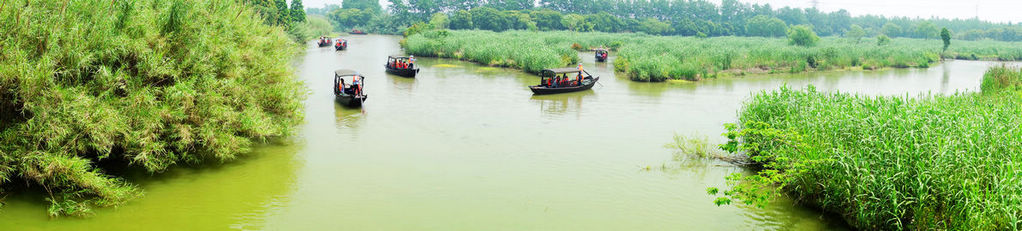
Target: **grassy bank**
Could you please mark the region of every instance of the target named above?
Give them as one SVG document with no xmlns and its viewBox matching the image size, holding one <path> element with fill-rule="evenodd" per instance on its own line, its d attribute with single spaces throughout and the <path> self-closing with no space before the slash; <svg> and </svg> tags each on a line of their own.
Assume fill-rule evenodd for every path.
<svg viewBox="0 0 1022 231">
<path fill-rule="evenodd" d="M 46 193 L 51 204 L 50 215 L 86 215 L 93 207 L 118 205 L 141 195 L 141 190 L 96 166 L 135 167 L 157 173 L 177 164 L 229 161 L 246 152 L 253 143 L 288 134 L 302 118 L 300 109 L 305 90 L 293 75 L 288 63 L 298 50 L 280 27 L 269 27 L 249 8 L 231 0 L 113 1 L 56 1 L 14 0 L 0 4 L 0 79 L 0 191 L 14 185 L 29 185 L 30 190 Z"/>
<path fill-rule="evenodd" d="M 843 38 L 830 37 L 824 38 L 814 47 L 791 46 L 784 38 L 740 37 L 696 38 L 690 37 L 649 37 L 624 44 L 614 64 L 617 71 L 626 72 L 632 80 L 651 81 L 661 81 L 669 79 L 679 79 L 694 80 L 722 75 L 741 75 L 745 73 L 795 73 L 818 70 L 895 68 L 928 67 L 943 57 L 949 59 L 968 59 L 1003 60 L 1007 61 L 1022 60 L 1022 43 L 987 41 L 954 41 L 949 51 L 941 53 L 942 42 L 938 40 L 910 39 L 904 38 L 893 39 L 890 44 L 878 45 L 874 39 L 865 39 L 859 43 Z"/>
<path fill-rule="evenodd" d="M 951 48 L 946 52 L 941 51 L 943 45 L 940 40 L 909 39 L 901 38 L 894 39 L 888 44 L 878 45 L 875 39 L 864 39 L 858 43 L 846 38 L 827 37 L 822 39 L 815 47 L 804 47 L 789 45 L 786 38 L 740 37 L 723 37 L 705 38 L 649 35 L 624 33 L 537 32 L 517 31 L 498 32 L 482 31 L 432 31 L 413 35 L 406 39 L 403 46 L 409 54 L 420 56 L 451 58 L 473 61 L 488 65 L 517 68 L 532 72 L 546 68 L 570 66 L 578 61 L 571 49 L 582 50 L 601 46 L 615 48 L 617 57 L 614 62 L 615 70 L 627 74 L 630 79 L 638 81 L 663 81 L 671 79 L 695 80 L 723 75 L 740 75 L 748 73 L 793 73 L 823 70 L 927 67 L 943 58 L 953 59 L 1022 60 L 1022 43 L 987 41 L 953 41 Z"/>
<path fill-rule="evenodd" d="M 1022 161 L 1022 95 L 1006 89 L 1017 88 L 1022 73 L 1017 69 L 993 68 L 987 73 L 982 93 L 961 93 L 949 96 L 927 95 L 916 97 L 870 97 L 839 93 L 821 93 L 811 88 L 804 90 L 783 89 L 756 94 L 740 109 L 738 126 L 728 126 L 731 142 L 722 146 L 725 150 L 745 152 L 759 165 L 759 174 L 747 177 L 729 176 L 730 187 L 717 203 L 729 203 L 732 199 L 752 204 L 765 203 L 774 192 L 784 192 L 798 200 L 843 215 L 850 224 L 863 229 L 961 230 L 1017 230 L 1022 227 Z"/>
<path fill-rule="evenodd" d="M 601 33 L 583 33 L 562 31 L 554 32 L 539 32 L 517 31 L 500 32 L 482 31 L 429 31 L 409 36 L 402 44 L 408 54 L 426 57 L 437 57 L 458 59 L 476 62 L 486 65 L 515 68 L 534 73 L 547 68 L 564 67 L 573 65 L 581 61 L 573 47 L 580 49 L 602 46 L 619 46 L 624 39 L 621 34 Z"/>
</svg>

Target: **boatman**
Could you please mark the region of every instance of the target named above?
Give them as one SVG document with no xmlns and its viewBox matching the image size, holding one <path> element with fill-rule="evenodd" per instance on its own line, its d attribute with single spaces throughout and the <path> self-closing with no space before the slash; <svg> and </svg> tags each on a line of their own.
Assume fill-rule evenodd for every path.
<svg viewBox="0 0 1022 231">
<path fill-rule="evenodd" d="M 583 67 L 581 63 L 580 64 L 579 62 L 578 67 L 579 72 L 576 78 L 577 80 L 577 85 L 580 86 L 582 85 L 582 79 Z"/>
<path fill-rule="evenodd" d="M 410 55 L 409 58 L 409 67 L 408 67 L 409 69 L 414 68 L 414 64 L 415 60 L 414 55 Z"/>
</svg>

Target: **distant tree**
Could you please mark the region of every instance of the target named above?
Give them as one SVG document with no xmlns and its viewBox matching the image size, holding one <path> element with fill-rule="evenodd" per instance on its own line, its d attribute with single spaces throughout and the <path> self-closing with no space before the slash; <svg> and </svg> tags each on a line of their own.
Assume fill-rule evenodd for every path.
<svg viewBox="0 0 1022 231">
<path fill-rule="evenodd" d="M 926 21 L 916 26 L 916 30 L 915 32 L 917 37 L 920 38 L 930 39 L 934 39 L 938 37 L 940 31 L 934 23 L 929 21 Z"/>
<path fill-rule="evenodd" d="M 946 52 L 949 47 L 951 43 L 951 34 L 949 30 L 945 27 L 944 29 L 943 27 L 940 33 L 940 36 L 943 42 L 943 51 L 945 51 Z"/>
<path fill-rule="evenodd" d="M 806 47 L 814 46 L 820 39 L 818 35 L 814 32 L 810 26 L 806 25 L 797 25 L 789 28 L 788 33 L 789 44 L 794 45 Z"/>
<path fill-rule="evenodd" d="M 473 17 L 472 18 L 473 25 L 478 29 L 486 30 L 499 31 L 503 31 L 507 29 L 507 20 L 506 15 L 499 11 L 493 8 L 484 6 L 480 7 L 474 8 L 469 11 Z"/>
<path fill-rule="evenodd" d="M 891 38 L 886 35 L 882 34 L 878 36 L 877 37 L 877 45 L 879 46 L 883 46 L 888 44 L 891 42 Z"/>
<path fill-rule="evenodd" d="M 448 28 L 450 22 L 448 17 L 447 14 L 441 13 L 434 13 L 431 18 L 429 22 L 429 24 L 432 28 L 437 29 L 444 29 Z"/>
<path fill-rule="evenodd" d="M 663 35 L 669 33 L 673 29 L 670 24 L 661 21 L 654 18 L 645 18 L 641 23 L 640 31 L 644 32 L 648 34 L 657 35 Z"/>
<path fill-rule="evenodd" d="M 450 20 L 449 27 L 452 29 L 474 29 L 473 20 L 473 16 L 469 11 L 465 10 L 458 10 L 450 16 Z"/>
<path fill-rule="evenodd" d="M 286 25 L 290 24 L 291 20 L 291 15 L 286 0 L 275 0 L 274 4 L 277 10 L 277 22 L 276 20 L 277 25 Z"/>
<path fill-rule="evenodd" d="M 359 9 L 364 11 L 381 12 L 381 6 L 377 0 L 344 0 L 340 3 L 342 3 L 341 8 L 346 9 Z"/>
<path fill-rule="evenodd" d="M 559 12 L 547 9 L 541 9 L 539 10 L 535 10 L 530 12 L 530 16 L 540 30 L 561 30 L 565 28 L 562 22 L 562 14 Z"/>
<path fill-rule="evenodd" d="M 852 25 L 849 30 L 845 33 L 845 37 L 846 37 L 854 41 L 855 41 L 856 44 L 860 43 L 862 36 L 863 38 L 866 34 L 865 30 L 860 26 L 858 25 Z"/>
<path fill-rule="evenodd" d="M 290 8 L 291 15 L 291 20 L 294 22 L 305 22 L 306 20 L 306 13 L 304 7 L 302 3 L 302 0 L 292 0 Z"/>
<path fill-rule="evenodd" d="M 585 20 L 584 16 L 577 14 L 569 14 L 562 17 L 561 23 L 569 30 L 574 31 L 586 31 L 585 26 Z"/>
<path fill-rule="evenodd" d="M 902 28 L 899 26 L 893 23 L 887 22 L 889 23 L 884 24 L 881 30 L 881 33 L 887 36 L 891 37 L 895 37 L 900 36 L 902 32 L 901 33 Z"/>
<path fill-rule="evenodd" d="M 358 27 L 367 25 L 374 15 L 373 11 L 366 10 L 362 10 L 354 8 L 348 9 L 337 9 L 332 12 L 328 14 L 328 18 L 334 22 L 339 28 L 343 28 L 345 29 L 353 27 Z"/>
<path fill-rule="evenodd" d="M 781 19 L 764 15 L 760 15 L 750 18 L 746 24 L 746 34 L 750 36 L 776 37 L 780 37 L 785 35 L 788 28 L 786 24 Z"/>
</svg>

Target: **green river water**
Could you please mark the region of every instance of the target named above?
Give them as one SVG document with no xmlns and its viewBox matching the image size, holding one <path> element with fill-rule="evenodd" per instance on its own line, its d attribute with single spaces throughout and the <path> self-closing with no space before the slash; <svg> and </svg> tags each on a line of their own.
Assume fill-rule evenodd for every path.
<svg viewBox="0 0 1022 231">
<path fill-rule="evenodd" d="M 799 88 L 811 84 L 824 91 L 854 92 L 871 95 L 909 95 L 977 90 L 982 75 L 991 62 L 950 61 L 927 69 L 899 69 L 864 72 L 833 72 L 729 78 L 690 83 L 641 83 L 614 74 L 612 64 L 594 63 L 591 53 L 580 53 L 587 71 L 603 78 L 592 91 L 536 97 L 526 87 L 538 83 L 538 77 L 515 70 L 489 67 L 455 60 L 419 58 L 417 64 L 423 69 L 415 79 L 386 75 L 382 67 L 387 55 L 400 54 L 397 36 L 348 36 L 350 49 L 338 52 L 310 44 L 305 56 L 295 62 L 297 74 L 311 90 L 305 106 L 306 122 L 288 141 L 264 145 L 240 161 L 204 167 L 178 167 L 162 174 L 128 173 L 126 179 L 143 187 L 146 196 L 119 207 L 98 209 L 92 218 L 50 218 L 46 215 L 47 201 L 38 193 L 16 193 L 3 200 L 8 204 L 0 210 L 0 230 L 509 230 L 847 230 L 842 219 L 780 199 L 765 209 L 745 206 L 715 206 L 705 188 L 725 186 L 724 176 L 745 170 L 722 162 L 694 160 L 665 147 L 674 134 L 709 137 L 712 142 L 721 142 L 722 124 L 734 121 L 742 101 L 754 92 L 776 89 L 784 84 Z M 366 76 L 365 92 L 370 95 L 363 110 L 344 108 L 334 103 L 330 84 L 333 70 L 341 68 L 356 69 Z"/>
</svg>

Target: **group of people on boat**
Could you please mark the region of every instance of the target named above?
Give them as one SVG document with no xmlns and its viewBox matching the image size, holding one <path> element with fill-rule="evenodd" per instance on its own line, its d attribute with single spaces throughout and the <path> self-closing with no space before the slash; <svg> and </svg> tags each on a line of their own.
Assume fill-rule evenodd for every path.
<svg viewBox="0 0 1022 231">
<path fill-rule="evenodd" d="M 361 95 L 362 91 L 362 86 L 360 83 L 361 76 L 357 75 L 355 75 L 352 79 L 352 83 L 350 84 L 346 84 L 344 78 L 340 79 L 340 84 L 338 84 L 338 90 L 346 94 L 353 95 Z"/>
<path fill-rule="evenodd" d="M 570 87 L 581 86 L 582 84 L 583 77 L 581 72 L 578 72 L 574 78 L 569 77 L 567 73 L 563 73 L 559 75 L 557 75 L 552 78 L 546 79 L 546 83 L 542 83 L 546 86 L 555 88 L 560 87 Z"/>
<path fill-rule="evenodd" d="M 391 68 L 400 69 L 413 69 L 414 67 L 414 57 L 412 57 L 406 60 L 404 59 L 394 59 L 387 63 Z"/>
</svg>

